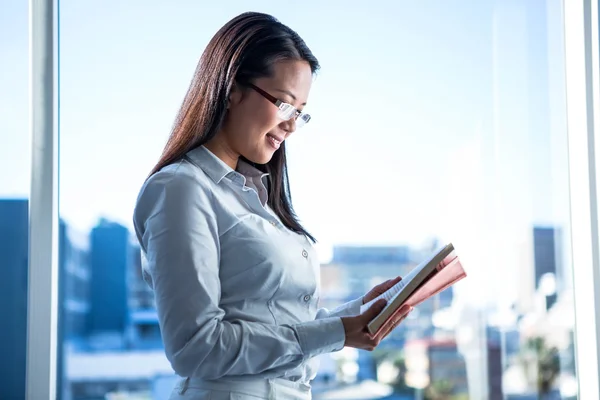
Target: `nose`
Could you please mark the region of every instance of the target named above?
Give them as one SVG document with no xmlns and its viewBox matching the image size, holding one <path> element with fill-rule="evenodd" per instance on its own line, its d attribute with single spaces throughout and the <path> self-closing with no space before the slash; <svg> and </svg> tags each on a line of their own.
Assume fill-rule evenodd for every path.
<svg viewBox="0 0 600 400">
<path fill-rule="evenodd" d="M 282 121 L 280 124 L 281 129 L 286 133 L 286 137 L 293 133 L 296 129 L 296 119 L 293 117 L 286 121 Z"/>
</svg>

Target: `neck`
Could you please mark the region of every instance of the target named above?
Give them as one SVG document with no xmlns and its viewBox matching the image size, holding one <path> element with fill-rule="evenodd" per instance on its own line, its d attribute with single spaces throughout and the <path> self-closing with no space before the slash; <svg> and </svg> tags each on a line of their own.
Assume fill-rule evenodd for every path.
<svg viewBox="0 0 600 400">
<path fill-rule="evenodd" d="M 216 156 L 224 162 L 230 167 L 235 170 L 237 166 L 239 158 L 239 154 L 232 150 L 230 146 L 223 140 L 220 139 L 221 135 L 217 134 L 214 138 L 205 144 L 204 146 L 209 150 Z"/>
</svg>

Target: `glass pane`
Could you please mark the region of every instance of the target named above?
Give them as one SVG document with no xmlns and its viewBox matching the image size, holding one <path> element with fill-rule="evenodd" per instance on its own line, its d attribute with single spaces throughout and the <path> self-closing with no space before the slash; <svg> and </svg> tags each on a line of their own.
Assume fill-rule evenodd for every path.
<svg viewBox="0 0 600 400">
<path fill-rule="evenodd" d="M 578 398 L 573 346 L 574 317 L 568 194 L 562 17 L 560 0 L 452 2 L 430 0 L 423 2 L 316 3 L 304 8 L 271 2 L 254 2 L 252 8 L 275 15 L 303 37 L 323 65 L 312 87 L 308 110 L 312 121 L 288 140 L 290 178 L 295 208 L 302 221 L 319 240 L 323 296 L 321 305 L 329 308 L 359 297 L 384 279 L 405 274 L 437 245 L 452 241 L 469 277 L 417 307 L 406 321 L 372 352 L 350 349 L 322 356 L 320 371 L 312 385 L 315 399 L 497 399 Z M 184 6 L 114 2 L 61 2 L 60 50 L 61 273 L 64 358 L 63 393 L 73 399 L 130 397 L 168 398 L 176 378 L 164 354 L 152 292 L 142 278 L 138 244 L 133 236 L 132 213 L 139 187 L 159 157 L 204 46 L 225 22 L 248 8 L 247 2 L 227 2 L 227 7 L 189 2 Z"/>
<path fill-rule="evenodd" d="M 0 352 L 3 361 L 0 365 L 0 398 L 24 398 L 25 394 L 27 323 L 28 229 L 28 201 L 30 190 L 30 167 L 31 153 L 29 147 L 30 140 L 28 112 L 29 104 L 28 71 L 29 67 L 28 54 L 28 2 L 1 2 L 0 7 L 0 86 L 0 266 L 3 277 L 0 281 L 0 319 L 3 327 L 0 333 Z"/>
</svg>

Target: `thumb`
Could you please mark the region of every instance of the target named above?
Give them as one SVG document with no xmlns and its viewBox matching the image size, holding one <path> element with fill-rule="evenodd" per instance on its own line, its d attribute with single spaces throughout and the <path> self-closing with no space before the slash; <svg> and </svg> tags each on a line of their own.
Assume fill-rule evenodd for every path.
<svg viewBox="0 0 600 400">
<path fill-rule="evenodd" d="M 381 313 L 381 312 L 385 307 L 387 302 L 385 299 L 381 299 L 377 301 L 365 311 L 362 315 L 363 319 L 366 325 L 368 323 Z"/>
</svg>

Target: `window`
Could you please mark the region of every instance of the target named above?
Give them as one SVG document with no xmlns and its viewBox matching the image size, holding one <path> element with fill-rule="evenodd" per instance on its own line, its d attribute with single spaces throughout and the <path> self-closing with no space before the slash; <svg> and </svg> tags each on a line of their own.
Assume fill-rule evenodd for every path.
<svg viewBox="0 0 600 400">
<path fill-rule="evenodd" d="M 330 3 L 301 10 L 272 4 L 255 7 L 276 16 L 299 32 L 320 60 L 322 69 L 314 84 L 310 99 L 311 123 L 289 140 L 290 175 L 296 210 L 321 243 L 324 306 L 332 306 L 361 295 L 381 280 L 406 272 L 439 243 L 454 242 L 469 277 L 419 307 L 374 353 L 345 350 L 322 358 L 322 370 L 313 385 L 314 398 L 367 398 L 375 392 L 386 398 L 536 398 L 541 395 L 578 399 L 578 387 L 598 393 L 597 379 L 576 367 L 575 340 L 597 344 L 597 339 L 583 335 L 581 326 L 589 327 L 583 305 L 599 288 L 585 261 L 598 243 L 574 241 L 588 222 L 572 207 L 583 202 L 596 208 L 595 196 L 572 178 L 595 160 L 574 157 L 573 148 L 587 151 L 587 145 L 572 138 L 586 118 L 586 103 L 572 102 L 576 86 L 589 91 L 587 78 L 569 81 L 577 67 L 564 51 L 580 55 L 569 18 L 598 18 L 572 5 L 565 11 L 561 2 L 509 2 L 492 0 L 474 3 L 383 4 L 343 6 Z M 142 21 L 137 6 L 117 4 L 60 4 L 60 34 L 61 292 L 61 330 L 60 393 L 73 399 L 118 396 L 168 397 L 174 376 L 162 352 L 152 296 L 140 273 L 130 219 L 139 186 L 159 155 L 200 53 L 214 32 L 227 20 L 248 7 L 234 2 L 225 9 L 216 5 L 146 6 Z M 588 27 L 582 40 L 590 41 Z"/>
</svg>

